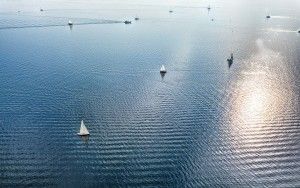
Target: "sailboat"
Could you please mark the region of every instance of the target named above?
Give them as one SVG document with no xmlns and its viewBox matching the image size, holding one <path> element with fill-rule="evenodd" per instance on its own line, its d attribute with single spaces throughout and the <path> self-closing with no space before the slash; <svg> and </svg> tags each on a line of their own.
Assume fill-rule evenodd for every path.
<svg viewBox="0 0 300 188">
<path fill-rule="evenodd" d="M 209 4 L 207 8 L 209 12 L 210 9 L 211 11 L 211 6 Z"/>
<path fill-rule="evenodd" d="M 69 19 L 68 25 L 71 26 L 73 25 L 72 21 L 70 20 Z"/>
<path fill-rule="evenodd" d="M 86 127 L 82 119 L 79 133 L 76 133 L 80 136 L 88 136 L 89 134 L 89 132 Z"/>
<path fill-rule="evenodd" d="M 229 67 L 230 68 L 233 63 L 234 58 L 233 55 L 233 49 L 232 44 L 231 42 L 232 53 L 231 51 L 230 58 L 227 59 L 227 60 Z M 233 38 L 234 32 L 233 34 L 234 30 L 233 32 L 233 25 L 232 28 L 232 33 L 231 31 L 232 35 L 231 37 Z M 231 18 L 230 21 L 231 23 Z"/>
<path fill-rule="evenodd" d="M 266 17 L 267 19 L 271 18 L 270 12 L 267 10 L 266 9 L 267 14 Z"/>
<path fill-rule="evenodd" d="M 231 55 L 229 59 L 226 60 L 230 63 L 234 62 L 233 61 L 233 53 L 231 53 Z"/>
<path fill-rule="evenodd" d="M 166 73 L 167 72 L 164 66 L 165 65 L 162 65 L 160 71 L 160 73 Z"/>
</svg>

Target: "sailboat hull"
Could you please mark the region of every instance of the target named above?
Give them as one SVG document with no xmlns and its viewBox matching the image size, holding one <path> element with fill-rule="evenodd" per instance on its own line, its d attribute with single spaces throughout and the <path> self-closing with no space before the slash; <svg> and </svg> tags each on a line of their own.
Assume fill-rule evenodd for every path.
<svg viewBox="0 0 300 188">
<path fill-rule="evenodd" d="M 77 133 L 78 136 L 88 136 L 90 134 Z"/>
</svg>

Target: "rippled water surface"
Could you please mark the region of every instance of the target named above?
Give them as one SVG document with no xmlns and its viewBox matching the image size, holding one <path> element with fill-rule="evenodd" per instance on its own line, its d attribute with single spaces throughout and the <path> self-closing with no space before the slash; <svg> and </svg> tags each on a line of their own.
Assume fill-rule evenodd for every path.
<svg viewBox="0 0 300 188">
<path fill-rule="evenodd" d="M 300 27 L 300 3 L 296 0 L 273 0 L 187 1 L 97 1 L 74 1 L 2 0 L 0 7 L 0 187 L 171 187 L 300 187 L 300 35 L 296 32 Z M 82 118 L 91 134 L 88 138 L 79 138 L 77 134 Z M 163 76 L 158 73 L 163 63 L 169 72 Z M 229 67 L 226 60 L 233 51 L 234 63 Z M 124 25 L 123 20 L 132 20 L 132 24 Z M 75 24 L 70 28 L 67 24 L 70 19 Z M 133 20 L 135 16 L 140 17 L 138 21 Z M 212 9 L 207 11 L 209 2 Z M 272 19 L 265 18 L 268 13 Z"/>
</svg>

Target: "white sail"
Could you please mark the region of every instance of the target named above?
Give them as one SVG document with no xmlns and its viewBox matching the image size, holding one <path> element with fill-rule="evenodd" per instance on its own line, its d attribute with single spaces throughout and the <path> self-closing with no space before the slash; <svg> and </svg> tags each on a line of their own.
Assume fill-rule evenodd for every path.
<svg viewBox="0 0 300 188">
<path fill-rule="evenodd" d="M 70 20 L 69 19 L 68 25 L 73 25 L 72 21 Z"/>
<path fill-rule="evenodd" d="M 162 65 L 160 71 L 161 72 L 166 72 L 166 70 L 164 66 L 165 65 Z"/>
<path fill-rule="evenodd" d="M 86 127 L 83 121 L 84 120 L 81 121 L 80 132 L 77 134 L 81 136 L 88 135 L 89 135 L 89 132 Z"/>
</svg>

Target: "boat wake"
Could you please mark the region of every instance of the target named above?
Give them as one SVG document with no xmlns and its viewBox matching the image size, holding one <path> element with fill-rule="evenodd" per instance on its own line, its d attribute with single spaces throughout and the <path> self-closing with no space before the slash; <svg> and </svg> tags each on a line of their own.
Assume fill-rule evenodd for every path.
<svg viewBox="0 0 300 188">
<path fill-rule="evenodd" d="M 265 31 L 275 32 L 280 33 L 295 33 L 299 32 L 296 30 L 292 30 L 282 29 L 268 28 L 270 29 L 265 29 Z"/>
<path fill-rule="evenodd" d="M 279 16 L 272 16 L 272 18 L 283 19 L 294 19 L 292 17 L 286 16 L 281 16 L 277 15 Z"/>
<path fill-rule="evenodd" d="M 0 20 L 0 30 L 11 29 L 33 28 L 49 27 L 68 26 L 68 22 L 70 18 L 64 17 L 27 17 L 27 16 L 20 18 L 21 17 L 9 16 L 7 18 Z M 123 23 L 123 21 L 112 20 L 100 19 L 79 18 L 71 18 L 73 23 L 71 24 L 74 25 L 83 25 L 104 24 L 108 24 Z"/>
</svg>

